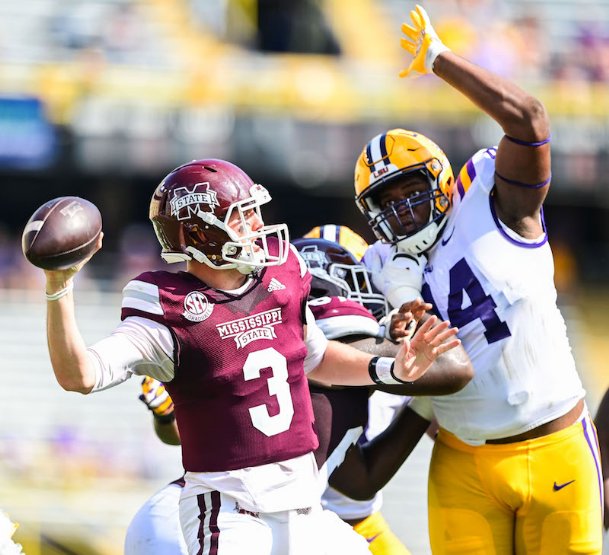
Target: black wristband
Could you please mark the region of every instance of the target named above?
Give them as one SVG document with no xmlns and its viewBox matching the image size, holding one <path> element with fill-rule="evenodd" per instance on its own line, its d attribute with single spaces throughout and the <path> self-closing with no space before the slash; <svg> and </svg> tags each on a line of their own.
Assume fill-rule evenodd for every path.
<svg viewBox="0 0 609 555">
<path fill-rule="evenodd" d="M 394 385 L 411 383 L 398 379 L 394 372 L 394 365 L 395 359 L 387 357 L 382 357 L 376 356 L 370 360 L 368 368 L 369 376 L 374 383 L 378 385 Z"/>
<path fill-rule="evenodd" d="M 381 357 L 375 356 L 369 362 L 368 369 L 369 375 L 371 379 L 374 383 L 378 385 L 382 385 L 383 383 L 379 378 L 376 371 L 376 364 L 378 360 Z"/>
</svg>

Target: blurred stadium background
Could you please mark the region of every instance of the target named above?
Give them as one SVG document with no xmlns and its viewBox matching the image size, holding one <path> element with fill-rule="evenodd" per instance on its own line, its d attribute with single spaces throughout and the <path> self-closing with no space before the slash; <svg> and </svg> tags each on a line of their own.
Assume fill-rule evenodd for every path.
<svg viewBox="0 0 609 555">
<path fill-rule="evenodd" d="M 161 445 L 153 433 L 150 416 L 138 400 L 138 381 L 88 398 L 62 391 L 52 377 L 45 342 L 42 273 L 26 265 L 20 252 L 20 234 L 34 208 L 57 195 L 80 195 L 98 204 L 104 217 L 105 247 L 77 282 L 78 316 L 88 342 L 98 338 L 116 325 L 122 285 L 141 270 L 159 266 L 158 247 L 147 219 L 148 201 L 155 185 L 168 170 L 191 158 L 220 157 L 236 162 L 271 190 L 275 200 L 265 216 L 268 221 L 286 221 L 296 237 L 315 225 L 331 222 L 345 224 L 372 239 L 352 200 L 352 172 L 355 158 L 368 138 L 389 127 L 404 127 L 424 132 L 443 146 L 456 169 L 478 148 L 497 141 L 500 129 L 432 76 L 400 81 L 399 25 L 412 5 L 403 0 L 12 0 L 0 2 L 0 180 L 3 211 L 0 220 L 0 368 L 0 507 L 21 524 L 16 536 L 28 554 L 115 555 L 121 553 L 124 533 L 131 516 L 148 496 L 181 473 L 178 449 Z M 512 78 L 544 100 L 553 120 L 553 184 L 544 213 L 556 257 L 557 281 L 592 410 L 609 382 L 605 366 L 609 356 L 609 156 L 609 0 L 431 0 L 423 2 L 445 42 L 460 54 Z M 386 515 L 415 555 L 429 553 L 425 531 L 425 475 L 431 442 L 424 441 L 387 490 Z"/>
</svg>

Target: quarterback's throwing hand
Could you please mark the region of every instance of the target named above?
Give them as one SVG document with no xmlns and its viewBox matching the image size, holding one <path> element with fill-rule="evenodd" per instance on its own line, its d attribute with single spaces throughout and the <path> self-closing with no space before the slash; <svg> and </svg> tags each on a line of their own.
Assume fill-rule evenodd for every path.
<svg viewBox="0 0 609 555">
<path fill-rule="evenodd" d="M 431 23 L 428 15 L 424 8 L 417 4 L 414 10 L 410 11 L 410 15 L 413 25 L 403 23 L 401 29 L 405 36 L 401 41 L 402 48 L 408 52 L 411 60 L 407 68 L 401 71 L 399 77 L 405 77 L 414 72 L 421 74 L 431 73 L 433 69 L 433 64 L 437 56 L 441 53 L 450 50 L 442 42 L 439 38 Z"/>
<path fill-rule="evenodd" d="M 404 341 L 397 354 L 394 369 L 396 377 L 404 381 L 411 382 L 421 377 L 429 368 L 438 356 L 459 345 L 461 341 L 456 336 L 458 329 L 450 326 L 449 321 L 441 321 L 439 324 L 437 316 L 431 316 L 418 329 L 411 340 Z"/>
</svg>

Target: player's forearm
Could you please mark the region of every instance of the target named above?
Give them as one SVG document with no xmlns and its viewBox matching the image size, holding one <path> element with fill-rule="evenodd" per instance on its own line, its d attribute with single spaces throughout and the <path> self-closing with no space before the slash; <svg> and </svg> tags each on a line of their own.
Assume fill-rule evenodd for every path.
<svg viewBox="0 0 609 555">
<path fill-rule="evenodd" d="M 470 361 L 462 346 L 460 346 L 438 357 L 425 374 L 417 380 L 409 384 L 399 385 L 376 386 L 376 388 L 390 393 L 402 395 L 446 395 L 458 392 L 470 382 L 474 375 L 474 371 Z"/>
<path fill-rule="evenodd" d="M 351 386 L 372 385 L 373 383 L 368 371 L 368 366 L 372 356 L 347 345 L 334 341 L 329 341 L 325 353 L 321 362 L 315 369 L 308 374 L 309 378 L 325 385 L 340 385 Z"/>
<path fill-rule="evenodd" d="M 424 375 L 417 380 L 408 384 L 377 386 L 375 388 L 391 393 L 401 395 L 445 395 L 455 393 L 467 385 L 473 377 L 473 368 L 469 359 L 462 346 L 460 346 L 439 356 Z M 398 346 L 394 343 L 376 338 L 365 338 L 348 343 L 364 352 L 379 356 L 393 357 L 397 354 Z"/>
<path fill-rule="evenodd" d="M 65 390 L 83 393 L 89 393 L 95 384 L 95 370 L 88 357 L 85 344 L 76 323 L 72 293 L 71 292 L 59 299 L 47 302 L 47 336 L 49 352 L 52 365 L 57 381 Z"/>
<path fill-rule="evenodd" d="M 513 83 L 450 52 L 444 52 L 436 58 L 433 68 L 435 74 L 463 94 L 498 123 L 507 135 L 526 141 L 541 141 L 549 136 L 549 120 L 543 104 L 534 97 Z"/>
</svg>

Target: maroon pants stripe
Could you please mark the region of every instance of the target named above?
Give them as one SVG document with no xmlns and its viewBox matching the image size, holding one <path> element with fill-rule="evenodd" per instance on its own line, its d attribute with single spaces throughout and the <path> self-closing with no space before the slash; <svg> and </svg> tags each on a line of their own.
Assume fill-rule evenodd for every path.
<svg viewBox="0 0 609 555">
<path fill-rule="evenodd" d="M 218 526 L 218 516 L 220 511 L 221 501 L 220 493 L 217 490 L 207 494 L 201 494 L 197 496 L 198 505 L 200 511 L 199 516 L 200 524 L 198 532 L 198 538 L 200 547 L 196 555 L 218 555 L 218 549 L 220 530 Z M 207 527 L 211 533 L 209 537 L 209 548 L 205 551 L 205 523 L 209 511 L 209 517 Z"/>
</svg>

